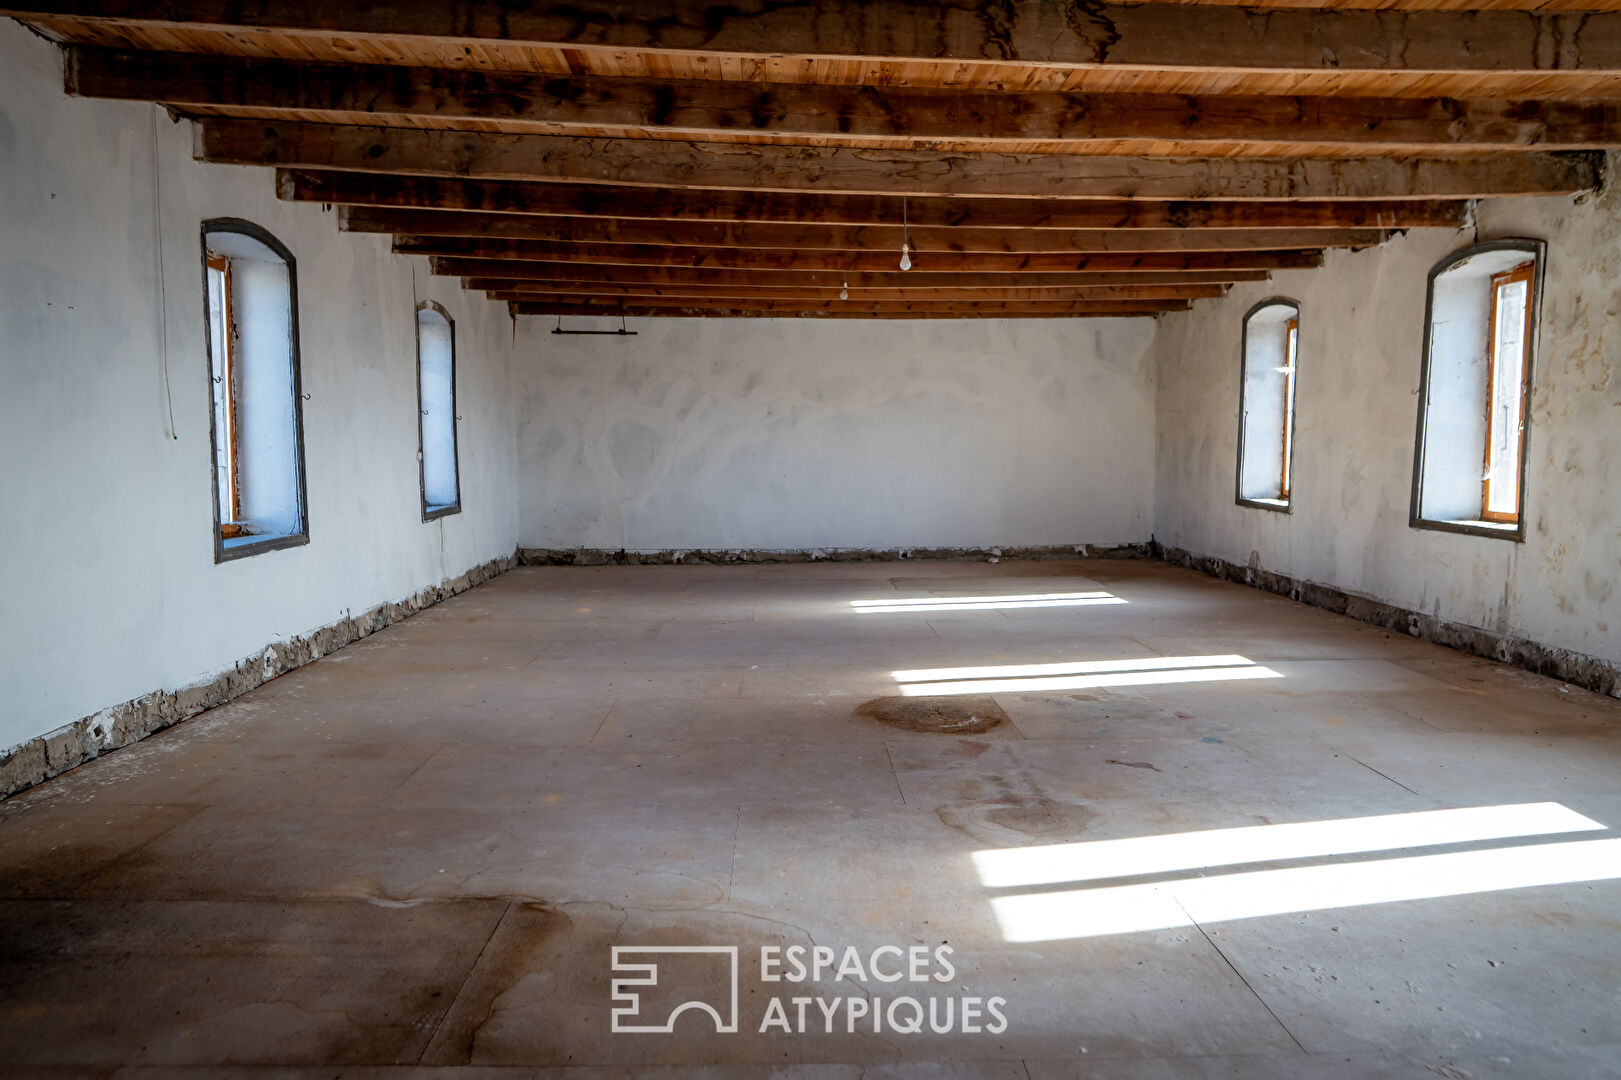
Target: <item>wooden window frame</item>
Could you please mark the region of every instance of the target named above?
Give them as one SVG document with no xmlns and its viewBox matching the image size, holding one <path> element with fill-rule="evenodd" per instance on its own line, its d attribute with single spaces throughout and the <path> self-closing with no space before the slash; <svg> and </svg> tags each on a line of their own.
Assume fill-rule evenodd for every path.
<svg viewBox="0 0 1621 1080">
<path fill-rule="evenodd" d="M 276 550 L 307 545 L 311 542 L 305 460 L 297 266 L 293 253 L 272 234 L 252 222 L 236 218 L 205 219 L 200 226 L 202 288 L 205 349 L 203 359 L 212 388 L 213 370 L 212 316 L 208 296 L 210 260 L 216 256 L 210 241 L 216 234 L 233 233 L 243 235 L 264 246 L 286 265 L 289 319 L 294 471 L 297 490 L 298 532 L 251 539 L 237 524 L 221 520 L 218 466 L 218 447 L 222 433 L 216 429 L 212 389 L 209 397 L 210 477 L 212 499 L 214 562 L 218 564 Z M 240 441 L 233 435 L 232 459 L 233 483 L 233 513 L 240 514 Z M 236 425 L 236 386 L 233 378 L 232 395 L 233 429 Z M 234 328 L 227 326 L 227 333 L 234 337 Z M 239 541 L 227 547 L 226 540 Z"/>
<path fill-rule="evenodd" d="M 1409 527 L 1521 543 L 1525 541 L 1530 493 L 1526 482 L 1528 458 L 1535 422 L 1529 405 L 1540 338 L 1540 312 L 1548 242 L 1536 238 L 1516 237 L 1482 242 L 1449 253 L 1432 266 L 1427 278 L 1419 372 L 1412 477 L 1410 489 Z M 1518 487 L 1518 517 L 1510 522 L 1494 523 L 1478 519 L 1473 521 L 1427 517 L 1422 513 L 1426 458 L 1429 452 L 1427 426 L 1432 387 L 1431 356 L 1435 326 L 1435 288 L 1439 278 L 1481 254 L 1508 251 L 1519 253 L 1515 268 L 1529 262 L 1533 268 L 1528 302 L 1524 372 L 1524 406 L 1520 462 L 1516 480 Z"/>
<path fill-rule="evenodd" d="M 1486 421 L 1483 467 L 1481 520 L 1512 524 L 1519 523 L 1521 486 L 1516 472 L 1514 512 L 1490 511 L 1491 493 L 1490 469 L 1494 437 L 1498 434 L 1494 420 L 1496 412 L 1496 371 L 1499 301 L 1502 288 L 1516 282 L 1524 282 L 1526 286 L 1524 321 L 1521 336 L 1521 373 L 1519 411 L 1515 426 L 1515 435 L 1519 444 L 1517 459 L 1523 461 L 1525 449 L 1525 433 L 1530 394 L 1529 380 L 1532 336 L 1530 324 L 1535 287 L 1535 262 L 1528 261 L 1509 270 L 1493 275 L 1490 282 L 1491 297 L 1487 346 L 1487 373 L 1485 403 Z"/>
<path fill-rule="evenodd" d="M 240 522 L 239 429 L 237 418 L 234 355 L 235 329 L 232 299 L 232 281 L 230 259 L 226 256 L 209 250 L 205 256 L 207 268 L 221 273 L 221 297 L 223 340 L 219 345 L 222 354 L 221 373 L 218 377 L 220 390 L 224 397 L 224 416 L 227 429 L 222 438 L 226 451 L 226 481 L 229 487 L 230 520 L 221 522 L 219 527 L 222 538 L 234 538 L 242 535 Z"/>
<path fill-rule="evenodd" d="M 1289 502 L 1291 498 L 1291 461 L 1293 438 L 1295 373 L 1298 351 L 1299 318 L 1298 314 L 1285 324 L 1285 382 L 1283 394 L 1282 460 L 1279 490 L 1281 501 Z"/>
</svg>

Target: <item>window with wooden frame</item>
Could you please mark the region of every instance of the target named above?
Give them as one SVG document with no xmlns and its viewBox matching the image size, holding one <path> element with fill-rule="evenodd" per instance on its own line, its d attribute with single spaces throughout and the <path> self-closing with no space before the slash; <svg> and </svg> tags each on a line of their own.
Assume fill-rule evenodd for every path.
<svg viewBox="0 0 1621 1080">
<path fill-rule="evenodd" d="M 1534 265 L 1530 261 L 1491 277 L 1491 306 L 1486 403 L 1486 438 L 1481 519 L 1494 522 L 1517 522 L 1519 515 L 1519 481 L 1528 397 L 1526 382 L 1529 371 L 1529 349 L 1528 318 L 1531 306 Z"/>
<path fill-rule="evenodd" d="M 217 252 L 205 251 L 209 313 L 210 366 L 213 389 L 213 417 L 216 491 L 220 534 L 224 539 L 241 536 L 239 486 L 237 468 L 239 451 L 234 370 L 232 360 L 235 327 L 231 303 L 232 285 L 230 258 Z"/>
<path fill-rule="evenodd" d="M 441 305 L 429 301 L 419 305 L 417 313 L 419 468 L 422 521 L 431 521 L 460 511 L 455 375 L 456 359 L 454 321 Z"/>
<path fill-rule="evenodd" d="M 302 425 L 295 267 L 292 254 L 270 234 L 246 221 L 223 219 L 206 222 L 201 230 L 207 318 L 205 324 L 212 406 L 210 420 L 214 494 L 214 542 L 216 562 L 308 542 L 302 450 Z"/>
<path fill-rule="evenodd" d="M 1284 377 L 1282 432 L 1282 457 L 1280 491 L 1280 498 L 1287 502 L 1290 496 L 1292 451 L 1295 399 L 1295 367 L 1298 350 L 1299 320 L 1297 315 L 1286 323 Z"/>
<path fill-rule="evenodd" d="M 1527 452 L 1541 272 L 1545 244 L 1535 240 L 1505 240 L 1480 244 L 1448 256 L 1430 274 L 1410 522 L 1413 526 L 1519 540 L 1524 538 Z"/>
<path fill-rule="evenodd" d="M 1241 342 L 1242 359 L 1236 501 L 1244 506 L 1288 512 L 1293 487 L 1292 468 L 1299 341 L 1299 306 L 1291 299 L 1273 297 L 1256 305 L 1245 314 Z"/>
</svg>

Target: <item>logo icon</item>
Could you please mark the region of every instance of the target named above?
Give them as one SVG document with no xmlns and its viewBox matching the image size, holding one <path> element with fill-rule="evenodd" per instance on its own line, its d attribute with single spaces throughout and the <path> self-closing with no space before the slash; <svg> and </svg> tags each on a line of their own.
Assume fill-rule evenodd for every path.
<svg viewBox="0 0 1621 1080">
<path fill-rule="evenodd" d="M 739 949 L 735 946 L 613 946 L 611 996 L 616 1005 L 611 1011 L 611 1031 L 615 1033 L 673 1033 L 677 1018 L 689 1009 L 706 1013 L 714 1020 L 716 1033 L 736 1033 L 738 1029 Z M 649 960 L 666 957 L 666 967 L 679 968 L 679 976 L 664 986 L 678 985 L 684 992 L 673 994 L 649 993 L 660 986 L 660 962 L 629 962 L 645 958 Z M 711 993 L 695 999 L 686 995 L 697 987 L 729 990 L 729 998 L 718 1008 Z M 642 998 L 645 992 L 652 999 L 650 1015 L 642 1015 Z M 660 997 L 671 1001 L 686 998 L 664 1012 Z M 658 1017 L 662 1012 L 662 1023 L 645 1023 Z"/>
</svg>

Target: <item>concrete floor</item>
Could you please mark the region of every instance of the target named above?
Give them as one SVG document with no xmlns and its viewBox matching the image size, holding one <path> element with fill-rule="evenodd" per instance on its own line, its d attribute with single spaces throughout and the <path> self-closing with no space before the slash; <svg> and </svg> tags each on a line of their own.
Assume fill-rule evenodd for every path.
<svg viewBox="0 0 1621 1080">
<path fill-rule="evenodd" d="M 924 563 L 519 569 L 204 715 L 0 804 L 0 1064 L 8 1075 L 392 1077 L 575 1075 L 729 1075 L 1180 1078 L 1621 1077 L 1621 703 L 1188 571 L 1145 562 Z M 741 966 L 737 1034 L 690 1010 L 669 1034 L 611 1033 L 612 946 L 738 946 Z M 761 982 L 761 946 L 855 946 L 859 963 L 949 942 L 949 980 Z M 873 719 L 900 688 L 893 671 L 1085 662 L 1103 671 L 939 672 L 979 697 L 908 697 L 914 720 L 966 699 L 981 731 L 912 731 Z M 924 1003 L 1003 997 L 1006 1030 L 901 1033 L 845 1011 L 906 996 Z M 660 974 L 631 1023 L 655 1023 L 688 998 L 727 1006 L 728 953 L 666 953 Z M 1125 603 L 857 613 L 851 600 L 1091 592 Z M 797 1027 L 795 997 L 837 1001 L 832 1033 L 814 1003 L 800 1032 L 759 1031 L 772 998 Z M 1324 820 L 1351 824 L 1084 848 L 1065 845 Z M 1373 816 L 1548 802 L 1552 807 L 1355 823 Z M 1146 672 L 1145 657 L 1185 658 Z"/>
</svg>

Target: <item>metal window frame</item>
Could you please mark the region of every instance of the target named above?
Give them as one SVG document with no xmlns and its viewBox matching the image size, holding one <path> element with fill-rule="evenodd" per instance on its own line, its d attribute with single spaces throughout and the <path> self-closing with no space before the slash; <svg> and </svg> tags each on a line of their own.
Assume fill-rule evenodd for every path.
<svg viewBox="0 0 1621 1080">
<path fill-rule="evenodd" d="M 1276 306 L 1285 306 L 1294 308 L 1297 325 L 1302 313 L 1301 302 L 1289 296 L 1276 295 L 1264 299 L 1251 306 L 1243 315 L 1239 361 L 1240 405 L 1235 475 L 1235 503 L 1240 506 L 1286 514 L 1292 514 L 1296 485 L 1292 467 L 1286 466 L 1291 481 L 1289 496 L 1281 500 L 1266 501 L 1246 497 L 1243 493 L 1244 451 L 1247 427 L 1246 394 L 1248 342 L 1251 319 L 1264 309 Z M 1290 412 L 1285 444 L 1287 453 L 1292 456 L 1296 443 L 1298 406 Z M 1294 376 L 1294 388 L 1297 395 L 1299 387 L 1298 350 L 1297 345 L 1297 370 Z"/>
<path fill-rule="evenodd" d="M 219 564 L 271 551 L 306 545 L 310 542 L 310 534 L 304 448 L 300 336 L 296 260 L 290 250 L 268 231 L 253 223 L 239 218 L 204 219 L 200 228 L 204 337 L 204 366 L 209 388 L 210 445 L 209 466 L 213 528 L 214 563 Z M 246 236 L 264 245 L 285 262 L 288 272 L 291 382 L 294 428 L 294 452 L 298 494 L 299 532 L 225 546 L 220 515 L 217 467 L 219 434 L 214 423 L 214 408 L 212 363 L 213 347 L 211 322 L 208 306 L 208 245 L 210 236 L 219 233 L 232 233 Z"/>
<path fill-rule="evenodd" d="M 430 299 L 417 304 L 413 315 L 416 346 L 417 386 L 417 409 L 419 493 L 421 520 L 425 523 L 460 513 L 462 509 L 462 493 L 459 471 L 459 424 L 457 414 L 457 353 L 455 320 L 442 305 Z M 443 505 L 431 509 L 426 496 L 425 460 L 426 456 L 425 435 L 423 423 L 423 381 L 420 331 L 421 325 L 420 312 L 431 309 L 444 318 L 450 329 L 450 387 L 452 440 L 451 444 L 452 468 L 455 485 L 456 500 L 453 504 Z"/>
<path fill-rule="evenodd" d="M 1497 539 L 1523 543 L 1526 538 L 1529 509 L 1527 477 L 1532 435 L 1531 393 L 1534 387 L 1534 371 L 1540 344 L 1540 313 L 1544 289 L 1547 242 L 1537 238 L 1515 237 L 1477 243 L 1447 254 L 1430 269 L 1427 279 L 1409 517 L 1410 528 Z M 1426 421 L 1429 409 L 1430 376 L 1435 284 L 1440 276 L 1471 257 L 1495 251 L 1516 251 L 1526 253 L 1534 263 L 1531 304 L 1527 314 L 1527 353 L 1523 375 L 1525 391 L 1524 404 L 1525 423 L 1518 475 L 1518 520 L 1513 529 L 1463 521 L 1422 517 L 1421 511 L 1424 469 L 1426 454 Z"/>
</svg>

